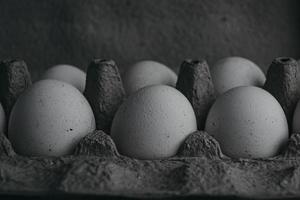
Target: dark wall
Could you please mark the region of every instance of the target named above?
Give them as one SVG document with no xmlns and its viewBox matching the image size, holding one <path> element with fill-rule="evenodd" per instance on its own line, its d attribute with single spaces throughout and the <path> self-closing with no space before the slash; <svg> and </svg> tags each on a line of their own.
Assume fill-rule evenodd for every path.
<svg viewBox="0 0 300 200">
<path fill-rule="evenodd" d="M 0 59 L 11 57 L 23 58 L 27 63 L 34 78 L 44 70 L 54 64 L 61 63 L 70 63 L 85 69 L 90 60 L 95 57 L 115 59 L 122 71 L 130 64 L 141 59 L 153 59 L 165 63 L 177 71 L 183 59 L 188 58 L 206 58 L 210 64 L 225 56 L 237 55 L 247 57 L 260 65 L 265 72 L 273 57 L 282 56 L 300 57 L 300 1 L 293 0 L 158 0 L 8 0 L 0 0 Z"/>
</svg>

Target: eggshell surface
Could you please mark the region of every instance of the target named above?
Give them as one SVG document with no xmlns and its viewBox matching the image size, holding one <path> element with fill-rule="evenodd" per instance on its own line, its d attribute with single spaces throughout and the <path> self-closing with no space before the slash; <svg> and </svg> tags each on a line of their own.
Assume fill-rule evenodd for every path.
<svg viewBox="0 0 300 200">
<path fill-rule="evenodd" d="M 196 130 L 197 128 L 196 118 L 192 107 L 186 97 L 173 87 L 162 85 L 156 85 L 154 86 L 149 86 L 139 90 L 128 98 L 119 108 L 113 120 L 111 131 L 111 136 L 115 143 L 117 148 L 121 154 L 131 157 L 141 159 L 159 159 L 169 157 L 175 155 L 178 149 L 187 136 Z"/>
<path fill-rule="evenodd" d="M 122 76 L 124 88 L 127 94 L 131 94 L 143 87 L 153 85 L 167 85 L 175 87 L 177 79 L 177 75 L 170 69 L 166 66 L 158 62 L 152 61 L 141 61 L 131 66 L 125 73 L 123 77 Z"/>
<path fill-rule="evenodd" d="M 11 113 L 8 130 L 8 136 L 16 152 L 23 155 L 36 156 L 60 156 L 72 153 L 74 148 L 83 137 L 95 129 L 95 121 L 92 109 L 81 92 L 71 85 L 57 80 L 43 80 L 35 83 L 19 97 Z"/>
<path fill-rule="evenodd" d="M 57 65 L 50 68 L 42 75 L 41 79 L 52 79 L 62 81 L 70 84 L 77 88 L 79 91 L 83 92 L 85 88 L 86 80 L 86 73 L 74 66 L 65 64 L 60 64 L 62 65 Z"/>
<path fill-rule="evenodd" d="M 0 105 L 0 133 L 3 133 L 5 131 L 6 123 L 6 119 L 4 110 L 1 104 Z"/>
<path fill-rule="evenodd" d="M 220 60 L 212 66 L 210 70 L 212 78 L 215 88 L 217 94 L 221 94 L 227 91 L 232 88 L 240 86 L 256 86 L 260 87 L 264 85 L 266 78 L 264 74 L 260 68 L 256 64 L 249 60 L 241 57 L 229 57 Z"/>
<path fill-rule="evenodd" d="M 220 144 L 223 153 L 231 157 L 238 158 L 264 158 L 274 156 L 286 145 L 289 135 L 287 121 L 283 109 L 274 97 L 266 91 L 260 88 L 251 86 L 242 86 L 230 90 L 217 98 L 217 99 L 210 110 L 207 118 L 205 130 L 210 134 L 215 137 Z"/>
</svg>

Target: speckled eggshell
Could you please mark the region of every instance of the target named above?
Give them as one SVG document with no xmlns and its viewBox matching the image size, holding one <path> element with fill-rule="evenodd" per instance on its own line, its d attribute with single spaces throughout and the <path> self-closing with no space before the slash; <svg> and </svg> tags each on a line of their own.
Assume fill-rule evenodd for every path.
<svg viewBox="0 0 300 200">
<path fill-rule="evenodd" d="M 260 88 L 251 86 L 242 86 L 230 90 L 217 98 L 217 99 L 210 110 L 207 118 L 205 130 L 210 134 L 215 137 L 220 144 L 223 153 L 231 157 L 238 158 L 263 158 L 275 156 L 287 143 L 289 135 L 287 121 L 283 109 L 274 97 L 266 91 Z"/>
<path fill-rule="evenodd" d="M 36 156 L 60 156 L 70 154 L 79 141 L 86 135 L 95 129 L 95 121 L 93 112 L 88 102 L 78 89 L 67 83 L 55 80 L 43 80 L 37 82 L 30 88 L 21 95 L 14 106 L 10 117 L 8 131 L 8 136 L 16 152 L 23 155 Z"/>
<path fill-rule="evenodd" d="M 6 123 L 5 113 L 3 108 L 1 104 L 0 105 L 0 133 L 3 133 L 5 131 Z"/>
<path fill-rule="evenodd" d="M 41 76 L 41 79 L 53 79 L 65 82 L 70 84 L 77 88 L 79 91 L 83 92 L 85 88 L 86 80 L 86 73 L 74 66 L 65 64 L 59 64 L 61 65 L 57 65 L 50 68 Z"/>
<path fill-rule="evenodd" d="M 124 88 L 127 94 L 131 94 L 137 91 L 137 90 L 146 86 L 155 85 L 167 85 L 175 87 L 177 79 L 177 76 L 171 69 L 164 65 L 158 62 L 148 60 L 146 61 L 142 61 L 138 62 L 130 67 L 129 68 L 125 73 L 123 77 L 122 76 Z"/>
<path fill-rule="evenodd" d="M 196 118 L 192 107 L 186 97 L 173 87 L 162 85 L 156 85 L 154 86 L 149 86 L 141 89 L 129 97 L 119 108 L 113 120 L 111 131 L 111 136 L 115 143 L 120 153 L 127 156 L 140 159 L 160 159 L 170 157 L 177 153 L 178 148 L 189 134 L 197 130 Z"/>
<path fill-rule="evenodd" d="M 221 94 L 227 91 L 232 88 L 240 86 L 256 86 L 261 87 L 264 85 L 266 78 L 264 74 L 260 68 L 256 64 L 249 60 L 241 57 L 229 57 L 222 59 L 217 62 L 212 66 L 210 70 L 212 78 L 217 94 Z"/>
</svg>

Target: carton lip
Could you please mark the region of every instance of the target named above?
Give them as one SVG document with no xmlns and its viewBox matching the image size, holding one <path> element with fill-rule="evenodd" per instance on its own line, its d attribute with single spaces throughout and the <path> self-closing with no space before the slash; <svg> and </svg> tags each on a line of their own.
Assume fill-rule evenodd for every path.
<svg viewBox="0 0 300 200">
<path fill-rule="evenodd" d="M 281 64 L 288 64 L 296 61 L 294 61 L 294 60 L 289 57 L 281 57 L 274 59 Z"/>
<path fill-rule="evenodd" d="M 11 188 L 0 188 L 0 194 L 32 195 L 36 196 L 43 195 L 76 195 L 101 196 L 131 198 L 170 198 L 175 197 L 182 198 L 205 197 L 220 197 L 257 198 L 259 199 L 264 198 L 271 199 L 296 197 L 300 195 L 298 190 L 293 189 L 286 191 L 287 186 L 295 186 L 291 182 L 292 178 L 300 171 L 300 162 L 297 155 L 283 157 L 284 153 L 275 157 L 254 159 L 244 158 L 235 159 L 227 157 L 207 157 L 207 155 L 189 156 L 176 155 L 167 159 L 157 160 L 140 160 L 131 158 L 117 154 L 102 154 L 96 151 L 96 155 L 92 155 L 88 151 L 78 152 L 78 154 L 59 157 L 29 157 L 2 153 L 1 157 L 2 170 L 9 170 L 2 167 L 5 165 L 12 166 L 10 162 L 15 162 L 19 159 L 17 169 L 22 171 L 30 168 L 25 163 L 31 162 L 33 167 L 39 170 L 30 174 L 35 176 L 42 172 L 42 177 L 40 181 L 44 178 L 49 179 L 46 174 L 55 172 L 62 173 L 57 176 L 61 179 L 54 185 L 37 187 L 26 185 L 26 180 L 17 187 Z M 124 179 L 136 176 L 142 176 L 135 181 L 142 180 L 142 183 L 136 183 L 140 186 L 129 189 L 125 184 L 112 190 L 105 190 L 106 187 L 94 186 L 78 186 L 76 180 L 85 175 L 89 170 L 104 170 L 104 174 L 112 172 L 107 176 L 112 177 L 116 174 Z M 256 172 L 264 174 L 272 173 L 267 178 L 272 186 L 273 190 L 269 188 L 269 191 L 255 193 L 244 191 L 239 189 L 239 184 L 243 185 L 243 182 L 237 183 L 232 183 L 236 180 L 250 182 L 253 177 L 259 181 L 259 175 L 255 175 Z M 152 185 L 160 178 L 167 180 L 168 178 L 179 181 L 179 187 L 169 186 L 165 189 Z M 110 137 L 101 131 L 95 131 L 95 133 L 91 133 L 96 143 L 100 141 L 96 139 L 104 137 L 106 142 L 97 145 L 110 145 Z M 216 178 L 216 182 L 212 186 L 207 186 L 207 190 L 199 189 L 200 185 L 196 182 L 190 182 L 189 179 L 210 181 L 208 180 Z M 274 181 L 271 176 L 275 176 L 278 174 L 285 173 L 282 178 L 277 179 L 282 181 L 280 188 L 274 189 Z M 11 151 L 9 142 L 4 135 L 1 136 L 0 148 L 6 148 L 7 151 Z M 143 190 L 139 187 L 147 182 L 148 177 L 156 177 L 156 180 Z M 231 190 L 226 189 L 225 183 L 234 186 Z M 90 183 L 86 180 L 94 176 L 88 175 L 82 182 Z M 202 134 L 204 140 L 215 140 Z M 205 174 L 211 170 L 216 171 L 207 177 Z M 243 179 L 244 174 L 248 174 L 250 181 Z M 86 136 L 81 142 L 89 141 L 90 137 Z M 199 136 L 201 132 L 198 131 L 192 134 Z M 85 143 L 90 149 L 93 152 L 93 147 Z M 100 179 L 104 176 L 95 174 Z M 179 180 L 173 178 L 178 174 Z M 113 179 L 111 183 L 117 183 Z M 202 172 L 205 177 L 201 177 Z M 265 177 L 261 177 L 263 182 Z M 159 180 L 157 184 L 162 184 Z M 166 184 L 172 184 L 167 181 Z M 125 172 L 119 173 L 120 170 Z M 108 183 L 112 180 L 108 179 Z M 208 144 L 215 145 L 215 143 Z"/>
</svg>

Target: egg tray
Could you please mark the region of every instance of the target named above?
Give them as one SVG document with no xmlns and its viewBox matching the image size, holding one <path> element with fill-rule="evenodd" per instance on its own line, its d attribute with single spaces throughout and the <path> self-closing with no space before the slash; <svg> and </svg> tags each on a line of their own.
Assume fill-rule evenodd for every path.
<svg viewBox="0 0 300 200">
<path fill-rule="evenodd" d="M 16 154 L 5 134 L 0 134 L 0 194 L 44 195 L 51 194 L 59 194 L 113 196 L 145 198 L 183 197 L 206 196 L 219 197 L 232 196 L 250 198 L 283 198 L 300 197 L 300 134 L 293 133 L 286 148 L 278 155 L 272 158 L 260 159 L 230 158 L 223 154 L 217 141 L 204 131 L 197 131 L 189 135 L 183 143 L 175 156 L 166 159 L 156 160 L 139 160 L 120 155 L 111 137 L 103 131 L 97 130 L 84 137 L 76 147 L 72 155 L 57 157 L 28 157 Z M 195 109 L 203 104 L 207 107 L 212 104 L 200 99 L 214 99 L 213 92 L 206 91 L 198 92 L 203 89 L 212 88 L 208 67 L 205 61 L 187 61 L 183 62 L 180 72 L 178 82 L 183 80 L 182 75 L 187 76 L 190 84 L 182 84 L 191 87 L 195 98 L 198 94 L 196 103 L 192 101 L 186 89 L 185 93 Z M 290 87 L 275 87 L 286 90 L 284 94 L 296 94 L 298 90 L 292 90 L 290 73 L 296 73 L 295 68 L 294 60 L 284 61 L 280 58 L 273 61 L 272 65 L 284 69 L 290 69 L 283 72 L 289 76 L 281 75 L 281 82 Z M 6 79 L 11 86 L 17 82 L 21 82 L 24 89 L 24 79 L 13 81 Z M 89 66 L 87 79 L 91 80 L 89 76 L 90 67 L 100 62 L 98 60 Z M 292 102 L 290 95 L 285 95 L 285 102 Z M 15 65 L 18 61 L 10 62 L 5 67 Z M 194 82 L 202 81 L 201 87 Z M 270 78 L 269 69 L 267 76 L 267 83 Z M 110 77 L 109 81 L 118 76 L 105 76 Z M 5 93 L 4 89 L 0 86 L 0 92 Z M 279 81 L 278 73 L 274 82 Z M 105 72 L 110 71 L 101 65 Z M 198 126 L 204 125 L 199 121 Z M 105 66 L 112 67 L 105 62 Z M 113 88 L 116 84 L 108 86 Z M 0 65 L 0 77 L 1 75 L 1 63 Z M 201 108 L 205 111 L 209 108 Z M 195 110 L 196 115 L 200 114 Z M 198 71 L 194 69 L 203 69 Z"/>
</svg>

